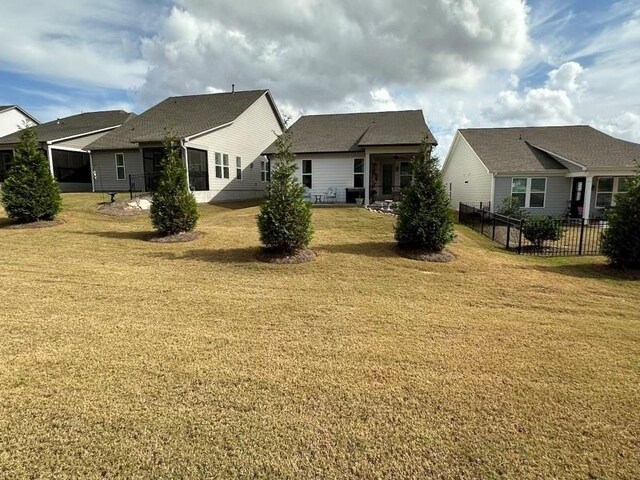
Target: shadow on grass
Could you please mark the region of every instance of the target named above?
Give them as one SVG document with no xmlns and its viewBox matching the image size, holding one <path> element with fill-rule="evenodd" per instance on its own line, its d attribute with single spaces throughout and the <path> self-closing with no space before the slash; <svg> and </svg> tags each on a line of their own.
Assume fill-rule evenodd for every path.
<svg viewBox="0 0 640 480">
<path fill-rule="evenodd" d="M 185 252 L 178 253 L 172 252 L 155 252 L 148 255 L 154 258 L 169 260 L 194 260 L 211 263 L 232 264 L 255 263 L 259 263 L 256 256 L 259 251 L 258 247 L 244 247 L 246 248 L 214 249 L 199 249 L 189 250 Z"/>
<path fill-rule="evenodd" d="M 15 223 L 14 221 L 8 218 L 0 218 L 0 228 L 8 227 L 9 226 Z"/>
<path fill-rule="evenodd" d="M 312 246 L 311 248 L 319 252 L 338 253 L 356 255 L 375 258 L 383 258 L 400 257 L 396 249 L 396 243 L 387 241 L 375 242 L 370 242 L 339 244 L 332 244 L 317 246 Z"/>
<path fill-rule="evenodd" d="M 552 265 L 539 265 L 522 267 L 526 269 L 534 269 L 542 272 L 559 274 L 572 277 L 596 279 L 610 279 L 624 281 L 640 281 L 640 270 L 624 270 L 619 268 L 615 268 L 605 264 L 583 263 L 578 264 Z"/>
<path fill-rule="evenodd" d="M 81 233 L 86 235 L 90 235 L 110 239 L 133 240 L 148 241 L 152 238 L 158 234 L 152 231 L 108 231 L 88 232 L 84 231 L 82 232 L 73 232 L 76 233 Z"/>
<path fill-rule="evenodd" d="M 243 209 L 252 208 L 258 206 L 262 203 L 262 200 L 248 200 L 246 201 L 230 202 L 226 202 L 218 203 L 212 202 L 207 205 L 215 206 L 223 209 L 230 210 L 239 210 Z"/>
</svg>

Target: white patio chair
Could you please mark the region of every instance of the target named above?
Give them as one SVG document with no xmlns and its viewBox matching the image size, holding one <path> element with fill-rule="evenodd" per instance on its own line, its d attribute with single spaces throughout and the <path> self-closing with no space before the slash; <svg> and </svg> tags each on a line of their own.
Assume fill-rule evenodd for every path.
<svg viewBox="0 0 640 480">
<path fill-rule="evenodd" d="M 335 203 L 337 198 L 337 188 L 332 186 L 328 187 L 327 191 L 325 194 L 325 199 L 327 203 Z"/>
</svg>

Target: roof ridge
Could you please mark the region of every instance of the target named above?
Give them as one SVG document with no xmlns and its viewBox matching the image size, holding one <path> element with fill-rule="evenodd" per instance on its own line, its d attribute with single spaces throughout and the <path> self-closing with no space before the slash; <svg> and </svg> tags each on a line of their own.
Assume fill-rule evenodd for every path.
<svg viewBox="0 0 640 480">
<path fill-rule="evenodd" d="M 237 90 L 233 92 L 231 91 L 218 92 L 208 93 L 190 94 L 180 95 L 175 95 L 167 97 L 164 101 L 171 99 L 180 98 L 208 96 L 223 95 L 234 95 L 246 93 L 251 93 L 260 92 L 264 93 L 270 91 L 267 89 L 255 89 L 251 90 Z"/>
<path fill-rule="evenodd" d="M 303 115 L 299 118 L 309 117 L 332 116 L 345 116 L 349 115 L 353 116 L 360 115 L 370 115 L 390 113 L 400 113 L 419 112 L 423 111 L 419 109 L 407 109 L 405 110 L 386 110 L 382 111 L 362 112 L 355 112 L 333 113 L 329 113 L 311 114 Z"/>
</svg>

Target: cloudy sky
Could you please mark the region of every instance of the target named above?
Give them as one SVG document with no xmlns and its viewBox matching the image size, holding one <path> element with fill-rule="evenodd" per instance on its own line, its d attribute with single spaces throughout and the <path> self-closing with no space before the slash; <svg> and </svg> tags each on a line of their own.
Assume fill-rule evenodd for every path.
<svg viewBox="0 0 640 480">
<path fill-rule="evenodd" d="M 121 108 L 139 113 L 166 96 L 229 90 L 232 83 L 239 89 L 270 88 L 283 112 L 294 119 L 304 113 L 412 109 L 421 108 L 440 143 L 440 153 L 443 157 L 457 127 L 587 123 L 622 138 L 640 141 L 640 0 L 403 0 L 269 0 L 113 0 L 105 1 L 82 0 L 5 2 L 0 30 L 0 104 L 19 104 L 44 121 L 81 111 Z"/>
</svg>

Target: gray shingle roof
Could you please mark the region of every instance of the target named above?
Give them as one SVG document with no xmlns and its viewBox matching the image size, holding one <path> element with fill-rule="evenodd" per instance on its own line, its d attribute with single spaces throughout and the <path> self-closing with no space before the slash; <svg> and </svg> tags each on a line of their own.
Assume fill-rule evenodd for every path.
<svg viewBox="0 0 640 480">
<path fill-rule="evenodd" d="M 385 146 L 416 145 L 421 143 L 426 134 L 431 143 L 438 144 L 426 124 L 421 110 L 404 111 L 342 114 L 314 115 L 303 116 L 291 126 L 290 130 L 292 134 L 293 152 L 297 154 L 310 153 L 362 152 L 366 146 Z M 275 142 L 263 153 L 268 154 L 275 154 Z"/>
<path fill-rule="evenodd" d="M 34 127 L 37 133 L 39 141 L 45 142 L 87 133 L 94 131 L 117 126 L 123 124 L 135 114 L 119 110 L 112 111 L 88 112 L 59 119 L 38 125 Z M 0 138 L 0 144 L 16 144 L 19 138 L 20 132 L 18 131 L 10 134 L 4 137 Z"/>
<path fill-rule="evenodd" d="M 590 168 L 623 167 L 621 168 L 637 167 L 640 160 L 640 144 L 620 140 L 586 125 L 571 126 L 494 128 L 463 129 L 459 131 L 490 171 L 497 173 L 504 172 L 534 172 L 552 169 L 565 169 L 563 165 L 546 152 L 549 152 Z"/>
<path fill-rule="evenodd" d="M 119 128 L 103 136 L 88 146 L 88 150 L 105 150 L 131 148 L 137 148 L 137 143 L 162 141 L 167 133 L 171 132 L 180 138 L 186 137 L 232 122 L 262 96 L 266 94 L 268 90 L 255 90 L 253 91 L 240 91 L 233 93 L 223 93 L 170 97 L 146 111 Z"/>
<path fill-rule="evenodd" d="M 0 105 L 0 111 L 2 111 L 15 107 L 15 105 Z"/>
</svg>

